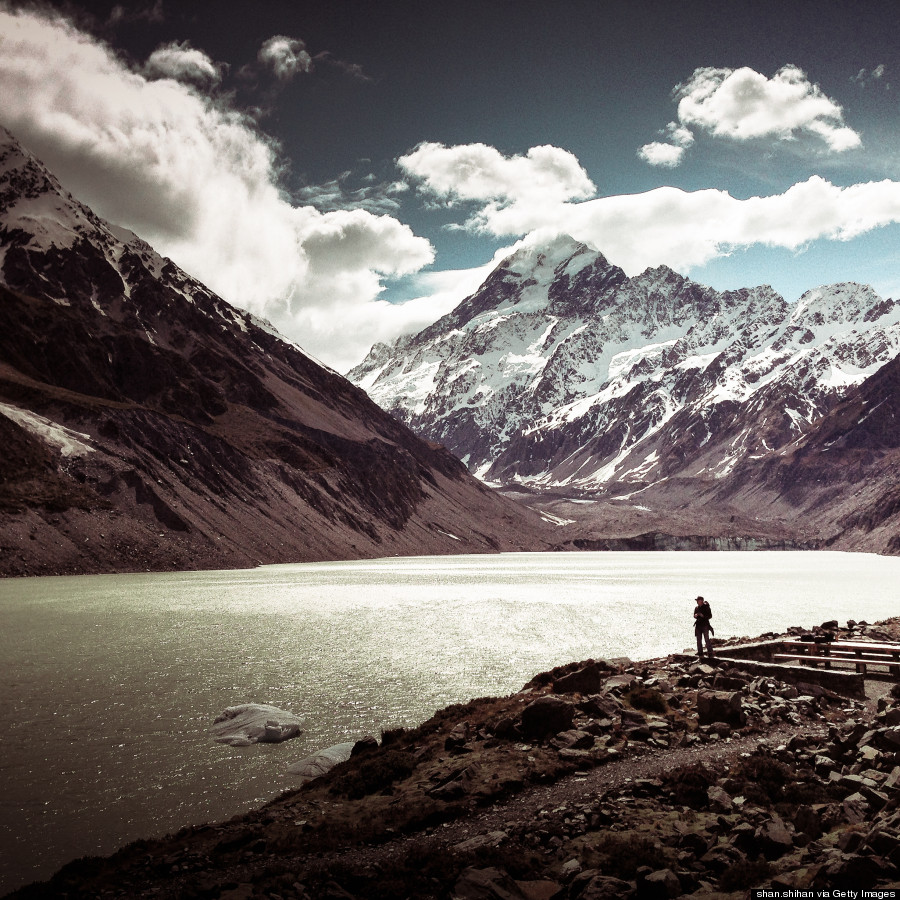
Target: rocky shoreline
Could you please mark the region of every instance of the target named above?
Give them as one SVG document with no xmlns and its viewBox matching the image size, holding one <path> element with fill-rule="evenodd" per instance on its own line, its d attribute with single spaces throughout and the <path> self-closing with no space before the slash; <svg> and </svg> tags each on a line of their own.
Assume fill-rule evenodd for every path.
<svg viewBox="0 0 900 900">
<path fill-rule="evenodd" d="M 587 660 L 540 674 L 516 694 L 449 706 L 414 730 L 397 729 L 358 743 L 350 760 L 254 812 L 220 824 L 189 828 L 159 841 L 137 841 L 108 858 L 84 858 L 66 866 L 49 881 L 19 889 L 10 898 L 157 898 L 161 900 L 357 900 L 399 898 L 530 900 L 598 900 L 602 898 L 746 897 L 751 887 L 803 890 L 900 889 L 900 687 L 868 680 L 866 701 L 844 697 L 811 683 L 798 685 L 742 670 L 739 662 L 673 656 L 651 661 Z M 900 641 L 900 617 L 873 626 L 850 624 L 838 636 Z"/>
</svg>

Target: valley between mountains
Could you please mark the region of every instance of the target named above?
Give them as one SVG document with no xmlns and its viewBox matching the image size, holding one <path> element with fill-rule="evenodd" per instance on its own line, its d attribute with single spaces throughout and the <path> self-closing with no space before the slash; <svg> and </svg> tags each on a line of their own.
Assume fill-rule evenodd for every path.
<svg viewBox="0 0 900 900">
<path fill-rule="evenodd" d="M 451 313 L 417 334 L 376 346 L 346 380 L 279 335 L 268 323 L 231 306 L 132 233 L 103 221 L 65 190 L 45 166 L 0 128 L 0 440 L 0 575 L 22 575 L 240 567 L 269 563 L 508 550 L 825 548 L 900 553 L 900 304 L 856 283 L 817 287 L 791 304 L 766 285 L 721 293 L 662 266 L 630 278 L 599 252 L 566 236 L 518 249 Z"/>
</svg>

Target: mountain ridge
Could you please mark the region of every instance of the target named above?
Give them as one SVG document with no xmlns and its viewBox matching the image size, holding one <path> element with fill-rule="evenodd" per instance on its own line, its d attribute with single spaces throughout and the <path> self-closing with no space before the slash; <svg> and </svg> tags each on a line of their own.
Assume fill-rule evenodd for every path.
<svg viewBox="0 0 900 900">
<path fill-rule="evenodd" d="M 561 259 L 550 277 L 523 263 L 541 259 L 540 247 L 514 255 L 501 262 L 474 294 L 432 327 L 390 346 L 380 346 L 348 375 L 382 405 L 427 438 L 442 442 L 482 479 L 543 509 L 539 495 L 605 502 L 629 496 L 657 497 L 661 510 L 712 504 L 741 518 L 748 500 L 745 483 L 765 477 L 759 461 L 779 453 L 809 432 L 856 389 L 900 352 L 900 304 L 878 296 L 870 286 L 849 282 L 813 288 L 791 305 L 768 285 L 719 292 L 659 265 L 629 279 L 601 255 L 569 239 L 570 256 Z M 839 525 L 821 520 L 822 533 L 805 533 L 794 521 L 782 537 L 801 540 L 829 540 Z M 787 499 L 777 516 L 781 528 L 792 513 Z M 588 285 L 572 296 L 571 284 Z"/>
</svg>

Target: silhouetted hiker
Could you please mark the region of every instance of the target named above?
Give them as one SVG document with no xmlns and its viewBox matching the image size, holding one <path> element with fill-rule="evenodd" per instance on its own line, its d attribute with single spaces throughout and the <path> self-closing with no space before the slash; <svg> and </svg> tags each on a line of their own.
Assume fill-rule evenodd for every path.
<svg viewBox="0 0 900 900">
<path fill-rule="evenodd" d="M 694 611 L 695 629 L 698 655 L 701 659 L 704 656 L 703 641 L 705 641 L 707 654 L 710 658 L 714 656 L 710 639 L 710 633 L 714 633 L 710 623 L 712 612 L 709 603 L 701 596 L 696 597 L 696 606 Z"/>
</svg>

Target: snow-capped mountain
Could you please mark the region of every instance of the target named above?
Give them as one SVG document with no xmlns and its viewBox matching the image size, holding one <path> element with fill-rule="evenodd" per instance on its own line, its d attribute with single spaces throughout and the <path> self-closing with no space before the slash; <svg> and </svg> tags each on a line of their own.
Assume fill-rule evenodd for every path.
<svg viewBox="0 0 900 900">
<path fill-rule="evenodd" d="M 625 496 L 670 482 L 718 485 L 742 462 L 762 458 L 795 441 L 847 394 L 900 352 L 900 304 L 882 298 L 866 285 L 847 283 L 813 289 L 791 304 L 768 286 L 721 292 L 691 281 L 662 265 L 631 278 L 597 252 L 565 236 L 548 244 L 521 248 L 499 265 L 478 290 L 444 318 L 417 335 L 376 347 L 348 376 L 382 406 L 427 438 L 444 444 L 485 481 L 583 497 Z"/>
<path fill-rule="evenodd" d="M 0 128 L 0 441 L 0 575 L 155 568 L 216 568 L 260 563 L 405 554 L 526 549 L 541 546 L 545 527 L 537 515 L 484 488 L 450 454 L 419 439 L 346 380 L 317 363 L 263 322 L 234 308 L 131 233 L 107 224 L 66 192 L 47 169 Z"/>
</svg>

